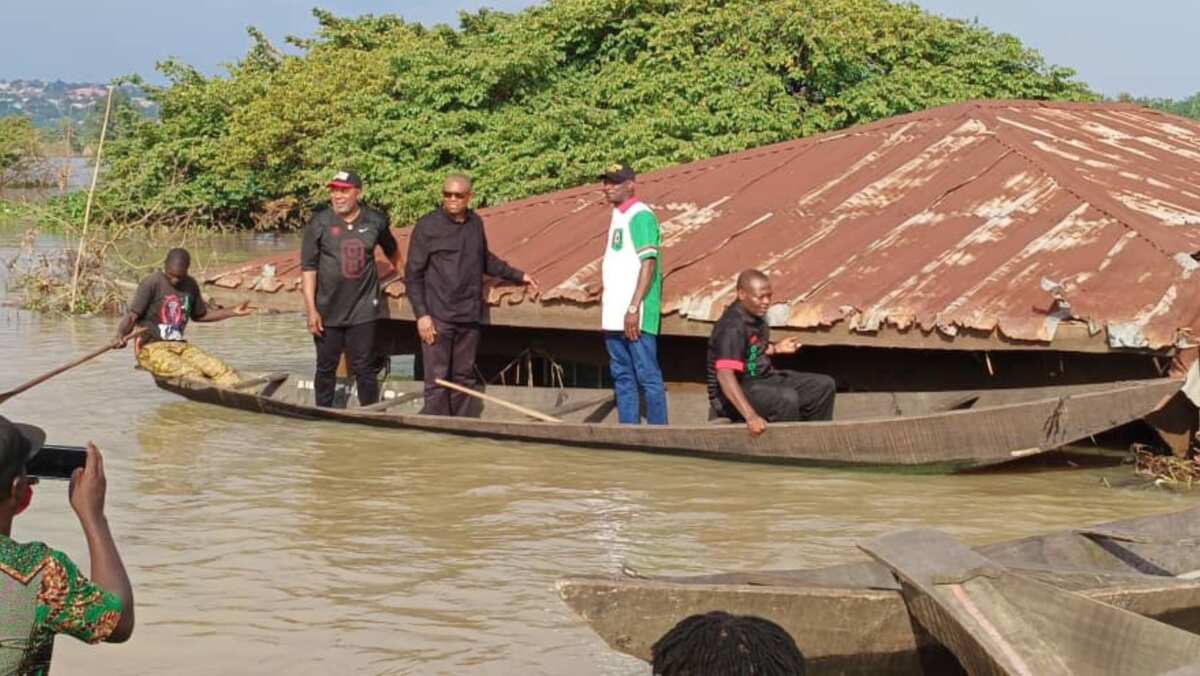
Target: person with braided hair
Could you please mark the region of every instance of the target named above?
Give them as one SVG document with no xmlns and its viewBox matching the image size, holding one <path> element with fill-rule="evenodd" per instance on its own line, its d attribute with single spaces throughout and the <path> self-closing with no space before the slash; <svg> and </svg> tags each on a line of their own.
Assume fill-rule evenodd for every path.
<svg viewBox="0 0 1200 676">
<path fill-rule="evenodd" d="M 684 618 L 652 645 L 652 673 L 656 676 L 803 676 L 805 672 L 805 658 L 790 635 L 777 624 L 761 617 L 732 615 L 723 611 L 713 611 Z"/>
</svg>

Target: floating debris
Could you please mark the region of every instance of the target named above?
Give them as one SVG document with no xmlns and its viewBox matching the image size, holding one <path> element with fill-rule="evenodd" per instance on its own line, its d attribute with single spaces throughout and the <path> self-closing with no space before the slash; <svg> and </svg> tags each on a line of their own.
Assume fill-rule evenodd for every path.
<svg viewBox="0 0 1200 676">
<path fill-rule="evenodd" d="M 7 270 L 9 292 L 16 292 L 19 306 L 24 309 L 51 314 L 74 314 L 78 315 L 115 314 L 121 311 L 129 292 L 128 283 L 123 283 L 112 274 L 105 262 L 104 249 L 98 246 L 83 246 L 79 267 L 78 282 L 74 304 L 72 300 L 73 275 L 78 252 L 73 249 L 38 250 L 36 246 L 37 231 L 32 229 L 25 232 L 19 252 L 3 262 Z"/>
<path fill-rule="evenodd" d="M 1142 444 L 1134 444 L 1130 449 L 1136 475 L 1152 479 L 1155 485 L 1181 489 L 1191 489 L 1193 485 L 1200 483 L 1200 457 L 1181 458 L 1170 454 L 1157 453 L 1152 447 Z"/>
</svg>

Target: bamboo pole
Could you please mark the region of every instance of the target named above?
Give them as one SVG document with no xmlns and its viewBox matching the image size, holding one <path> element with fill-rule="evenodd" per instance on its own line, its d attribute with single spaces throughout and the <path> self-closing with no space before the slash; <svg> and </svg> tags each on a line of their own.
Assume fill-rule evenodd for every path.
<svg viewBox="0 0 1200 676">
<path fill-rule="evenodd" d="M 544 422 L 557 423 L 563 422 L 561 419 L 547 415 L 538 411 L 524 407 L 466 387 L 439 378 L 434 381 L 441 386 L 509 409 Z"/>
<path fill-rule="evenodd" d="M 62 366 L 56 368 L 10 390 L 0 394 L 0 403 L 20 394 L 66 371 L 76 367 L 112 350 L 121 348 L 111 342 Z M 142 326 L 135 329 L 124 337 L 124 341 L 134 338 L 146 331 L 146 327 Z"/>
<path fill-rule="evenodd" d="M 69 310 L 73 313 L 76 309 L 77 291 L 82 257 L 86 240 L 95 191 L 98 179 L 106 133 L 111 111 L 114 87 L 110 84 L 100 137 L 94 162 L 93 175 L 87 198 L 81 234 L 74 267 L 70 298 Z"/>
</svg>

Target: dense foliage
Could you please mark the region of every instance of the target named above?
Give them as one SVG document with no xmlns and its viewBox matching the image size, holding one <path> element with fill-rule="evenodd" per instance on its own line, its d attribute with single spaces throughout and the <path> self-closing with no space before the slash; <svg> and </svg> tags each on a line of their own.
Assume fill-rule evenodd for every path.
<svg viewBox="0 0 1200 676">
<path fill-rule="evenodd" d="M 158 121 L 123 114 L 117 141 L 106 151 L 109 163 L 98 211 L 106 219 L 294 226 L 323 197 L 322 184 L 335 168 L 352 167 L 365 176 L 368 199 L 389 209 L 396 223 L 407 223 L 434 203 L 442 175 L 453 169 L 471 173 L 483 205 L 589 182 L 601 166 L 621 158 L 648 170 L 962 100 L 986 97 L 1088 99 L 1094 96 L 1068 69 L 1051 66 L 1013 37 L 881 0 L 553 0 L 512 16 L 487 10 L 462 15 L 460 28 L 425 28 L 390 15 L 343 19 L 314 9 L 320 28 L 312 40 L 290 39 L 301 54 L 283 54 L 252 29 L 255 45 L 224 77 L 207 77 L 179 62 L 159 66 L 171 84 L 149 92 L 161 110 Z"/>
<path fill-rule="evenodd" d="M 29 117 L 23 116 L 0 117 L 0 188 L 32 182 L 37 179 L 44 160 L 44 151 L 40 133 Z"/>
</svg>

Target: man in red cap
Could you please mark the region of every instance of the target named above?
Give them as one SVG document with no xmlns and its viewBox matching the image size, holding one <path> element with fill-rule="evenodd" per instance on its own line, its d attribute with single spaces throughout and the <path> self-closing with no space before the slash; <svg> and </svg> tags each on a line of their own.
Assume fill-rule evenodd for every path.
<svg viewBox="0 0 1200 676">
<path fill-rule="evenodd" d="M 26 475 L 26 464 L 42 447 L 46 436 L 38 427 L 14 423 L 0 416 L 0 597 L 4 600 L 0 607 L 0 674 L 45 674 L 49 669 L 55 635 L 64 633 L 90 643 L 126 641 L 135 627 L 133 591 L 103 511 L 106 487 L 101 455 L 94 445 L 88 445 L 86 465 L 75 470 L 70 479 L 69 501 L 82 526 L 89 550 L 92 580 L 85 577 L 68 556 L 39 542 L 19 543 L 10 538 L 14 517 L 29 507 L 36 478 Z"/>
<path fill-rule="evenodd" d="M 397 270 L 402 268 L 401 254 L 385 213 L 361 203 L 362 181 L 354 172 L 340 171 L 329 182 L 331 208 L 317 212 L 305 227 L 301 249 L 302 287 L 307 313 L 308 328 L 314 339 L 317 355 L 314 383 L 315 404 L 327 408 L 333 405 L 338 361 L 344 350 L 356 377 L 358 403 L 365 406 L 377 402 L 379 389 L 374 349 L 376 321 L 383 316 L 386 308 L 381 296 L 374 251 L 378 245 Z"/>
</svg>

